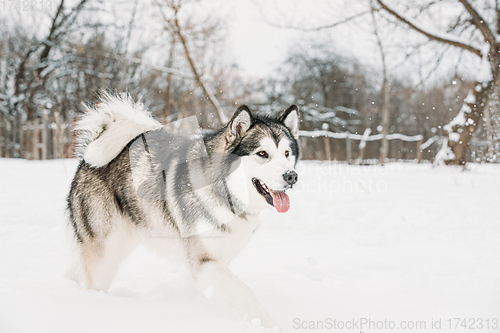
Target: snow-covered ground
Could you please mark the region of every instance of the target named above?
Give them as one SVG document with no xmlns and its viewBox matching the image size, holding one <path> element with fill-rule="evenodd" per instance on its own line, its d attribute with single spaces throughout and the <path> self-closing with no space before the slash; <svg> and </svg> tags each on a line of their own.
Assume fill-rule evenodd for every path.
<svg viewBox="0 0 500 333">
<path fill-rule="evenodd" d="M 450 167 L 434 168 L 428 164 L 390 164 L 385 167 L 365 167 L 302 161 L 299 165 L 300 187 L 290 194 L 291 210 L 283 215 L 270 211 L 264 215 L 265 221 L 246 248 L 231 264 L 231 269 L 248 284 L 285 332 L 308 331 L 302 327 L 314 328 L 336 326 L 338 331 L 361 332 L 378 332 L 399 331 L 398 326 L 414 326 L 413 331 L 460 331 L 499 332 L 500 325 L 500 165 L 469 165 L 469 172 Z M 260 332 L 265 330 L 235 317 L 232 313 L 213 307 L 205 297 L 194 292 L 185 269 L 167 262 L 142 248 L 138 248 L 122 267 L 108 294 L 85 289 L 63 276 L 70 257 L 66 240 L 65 199 L 77 162 L 73 160 L 36 162 L 32 161 L 0 159 L 0 332 Z M 468 319 L 458 323 L 455 318 Z M 431 329 L 440 323 L 441 329 Z"/>
</svg>

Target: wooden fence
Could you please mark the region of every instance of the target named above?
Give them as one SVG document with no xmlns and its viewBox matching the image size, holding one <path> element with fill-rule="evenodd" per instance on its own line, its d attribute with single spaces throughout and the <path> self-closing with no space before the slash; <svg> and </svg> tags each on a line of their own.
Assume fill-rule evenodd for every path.
<svg viewBox="0 0 500 333">
<path fill-rule="evenodd" d="M 350 132 L 339 133 L 322 130 L 310 131 L 299 131 L 302 159 L 309 160 L 331 160 L 346 161 L 350 162 L 366 160 L 378 160 L 380 157 L 380 152 L 383 136 L 382 134 L 369 135 L 371 130 L 367 129 L 363 135 L 348 133 Z M 432 144 L 438 140 L 434 140 L 430 144 L 428 139 L 424 144 L 422 135 L 409 136 L 397 133 L 386 135 L 389 142 L 389 150 L 386 158 L 396 160 L 432 160 L 437 150 L 437 144 Z"/>
<path fill-rule="evenodd" d="M 29 159 L 48 159 L 73 157 L 75 138 L 72 129 L 74 125 L 74 116 L 71 122 L 63 122 L 57 111 L 50 113 L 44 113 L 42 118 L 31 121 L 23 121 L 17 117 L 6 119 L 5 115 L 0 115 L 0 157 L 13 157 Z M 363 135 L 346 132 L 340 133 L 316 130 L 316 131 L 299 131 L 302 160 L 334 160 L 350 162 L 368 160 L 374 161 L 379 159 L 382 139 L 382 134 L 369 135 L 370 131 L 366 130 Z M 388 159 L 401 160 L 432 160 L 438 148 L 439 137 L 432 137 L 424 143 L 421 135 L 410 136 L 394 133 L 387 136 L 389 143 Z"/>
<path fill-rule="evenodd" d="M 0 114 L 0 157 L 12 158 L 39 159 L 44 159 L 67 158 L 72 157 L 73 147 L 75 140 L 73 130 L 74 122 L 62 121 L 60 115 L 57 111 L 52 113 L 45 112 L 41 118 L 30 121 L 23 120 L 21 116 L 8 117 L 4 115 Z"/>
</svg>

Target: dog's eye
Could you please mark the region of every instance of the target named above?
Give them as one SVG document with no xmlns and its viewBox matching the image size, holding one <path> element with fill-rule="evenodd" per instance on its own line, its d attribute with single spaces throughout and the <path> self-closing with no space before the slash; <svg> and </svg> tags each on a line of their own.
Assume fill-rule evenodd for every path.
<svg viewBox="0 0 500 333">
<path fill-rule="evenodd" d="M 288 150 L 286 151 L 285 152 L 285 157 L 287 157 L 288 158 L 290 154 L 290 151 Z"/>
<path fill-rule="evenodd" d="M 265 151 L 261 151 L 257 152 L 257 155 L 263 158 L 267 158 L 268 156 L 267 152 Z"/>
</svg>

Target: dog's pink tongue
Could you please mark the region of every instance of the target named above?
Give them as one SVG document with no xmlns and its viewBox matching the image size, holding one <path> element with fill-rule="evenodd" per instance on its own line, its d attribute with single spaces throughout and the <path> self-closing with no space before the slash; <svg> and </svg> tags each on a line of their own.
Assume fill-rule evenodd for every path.
<svg viewBox="0 0 500 333">
<path fill-rule="evenodd" d="M 290 203 L 288 195 L 283 191 L 276 191 L 269 189 L 270 194 L 273 198 L 273 204 L 276 209 L 279 213 L 284 213 L 288 211 L 290 206 Z"/>
</svg>

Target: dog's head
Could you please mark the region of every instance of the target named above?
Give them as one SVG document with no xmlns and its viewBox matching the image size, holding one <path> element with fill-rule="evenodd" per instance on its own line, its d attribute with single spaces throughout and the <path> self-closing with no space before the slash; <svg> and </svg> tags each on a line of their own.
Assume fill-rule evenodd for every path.
<svg viewBox="0 0 500 333">
<path fill-rule="evenodd" d="M 285 191 L 293 187 L 298 180 L 298 176 L 295 169 L 299 156 L 298 136 L 299 118 L 297 106 L 292 105 L 277 118 L 253 115 L 247 106 L 243 105 L 238 108 L 225 129 L 226 141 L 232 154 L 239 156 L 245 175 L 245 182 L 248 189 L 247 194 L 249 210 L 257 210 L 267 205 L 274 206 L 278 212 L 283 213 L 288 211 L 290 205 L 289 198 Z M 233 187 L 232 191 L 238 193 L 244 190 Z"/>
</svg>

